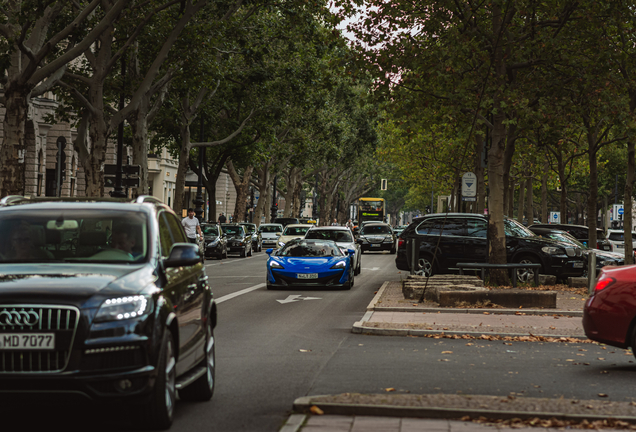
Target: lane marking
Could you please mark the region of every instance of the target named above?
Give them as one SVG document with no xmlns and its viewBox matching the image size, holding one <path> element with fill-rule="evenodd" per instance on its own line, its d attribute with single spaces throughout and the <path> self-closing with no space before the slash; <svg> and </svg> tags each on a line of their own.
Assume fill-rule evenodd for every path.
<svg viewBox="0 0 636 432">
<path fill-rule="evenodd" d="M 254 255 L 250 257 L 241 258 L 238 260 L 232 260 L 225 262 L 224 261 L 213 264 L 205 264 L 205 267 L 207 267 L 225 264 L 229 264 L 237 262 L 243 262 L 246 260 L 247 260 L 261 256 L 262 255 Z"/>
<path fill-rule="evenodd" d="M 321 299 L 323 298 L 311 297 L 307 297 L 303 298 L 302 295 L 289 295 L 286 299 L 282 300 L 275 300 L 278 302 L 282 304 L 294 302 L 302 300 L 308 300 Z"/>
<path fill-rule="evenodd" d="M 217 304 L 219 304 L 226 301 L 247 293 L 254 291 L 263 287 L 266 286 L 266 283 L 262 283 L 257 285 L 223 296 L 215 300 Z"/>
</svg>

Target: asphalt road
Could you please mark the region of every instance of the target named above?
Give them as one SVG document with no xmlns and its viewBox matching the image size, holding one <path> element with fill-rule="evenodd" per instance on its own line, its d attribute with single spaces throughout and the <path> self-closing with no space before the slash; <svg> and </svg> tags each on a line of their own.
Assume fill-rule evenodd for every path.
<svg viewBox="0 0 636 432">
<path fill-rule="evenodd" d="M 604 393 L 603 400 L 635 401 L 630 383 L 636 376 L 636 362 L 628 351 L 584 343 L 539 343 L 370 336 L 351 334 L 352 324 L 360 319 L 374 294 L 385 280 L 399 280 L 400 276 L 394 265 L 394 254 L 363 254 L 362 272 L 351 291 L 309 290 L 267 291 L 264 285 L 266 256 L 264 252 L 247 258 L 232 257 L 221 261 L 207 260 L 206 265 L 218 303 L 219 319 L 215 335 L 217 339 L 217 378 L 215 395 L 209 403 L 178 403 L 172 431 L 211 430 L 225 432 L 276 432 L 289 414 L 294 400 L 301 396 L 350 392 L 367 393 L 383 393 L 388 388 L 395 388 L 397 393 L 453 393 L 589 399 L 598 399 Z M 95 430 L 131 430 L 126 411 L 70 406 L 50 412 L 37 405 L 36 412 L 29 405 L 22 410 L 8 412 L 0 408 L 3 418 L 11 418 L 23 427 L 39 417 L 47 426 L 58 425 L 70 429 L 85 430 L 87 423 Z"/>
</svg>

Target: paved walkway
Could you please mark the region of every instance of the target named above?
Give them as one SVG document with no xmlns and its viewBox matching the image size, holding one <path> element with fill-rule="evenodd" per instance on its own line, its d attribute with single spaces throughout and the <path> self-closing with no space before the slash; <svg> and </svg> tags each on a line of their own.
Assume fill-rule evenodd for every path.
<svg viewBox="0 0 636 432">
<path fill-rule="evenodd" d="M 510 429 L 521 432 L 550 432 L 563 431 L 563 427 L 559 428 L 553 427 L 547 428 L 538 426 L 530 427 L 521 425 L 509 426 L 450 420 L 410 418 L 365 416 L 324 415 L 320 416 L 307 416 L 300 414 L 293 414 L 279 432 L 424 432 L 490 432 L 503 429 Z M 601 429 L 606 432 L 611 432 L 622 429 Z"/>
</svg>

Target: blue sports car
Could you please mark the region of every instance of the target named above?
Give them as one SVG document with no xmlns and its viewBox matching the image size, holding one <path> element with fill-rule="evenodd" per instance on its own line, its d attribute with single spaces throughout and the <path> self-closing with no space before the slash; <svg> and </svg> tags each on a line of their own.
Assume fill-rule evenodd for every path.
<svg viewBox="0 0 636 432">
<path fill-rule="evenodd" d="M 276 251 L 269 249 L 265 252 L 270 256 L 267 262 L 267 289 L 294 287 L 336 287 L 350 290 L 354 283 L 354 273 L 351 263 L 355 251 L 351 248 L 344 253 L 333 240 L 317 240 L 295 239 L 286 243 L 283 247 Z"/>
</svg>

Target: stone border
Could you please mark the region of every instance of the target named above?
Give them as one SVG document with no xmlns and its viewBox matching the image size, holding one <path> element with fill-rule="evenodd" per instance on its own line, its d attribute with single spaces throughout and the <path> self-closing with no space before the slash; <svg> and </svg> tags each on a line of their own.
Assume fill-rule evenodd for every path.
<svg viewBox="0 0 636 432">
<path fill-rule="evenodd" d="M 312 406 L 320 408 L 325 414 L 338 415 L 354 415 L 377 416 L 441 419 L 460 419 L 465 416 L 474 417 L 484 417 L 498 419 L 533 419 L 531 418 L 569 420 L 579 422 L 585 420 L 589 421 L 604 420 L 610 418 L 636 424 L 636 417 L 625 416 L 590 415 L 524 411 L 507 411 L 480 409 L 464 408 L 422 407 L 413 407 L 382 405 L 345 404 L 322 402 L 312 403 L 313 398 L 324 396 L 304 396 L 296 399 L 293 404 L 294 412 L 309 413 Z"/>
</svg>

